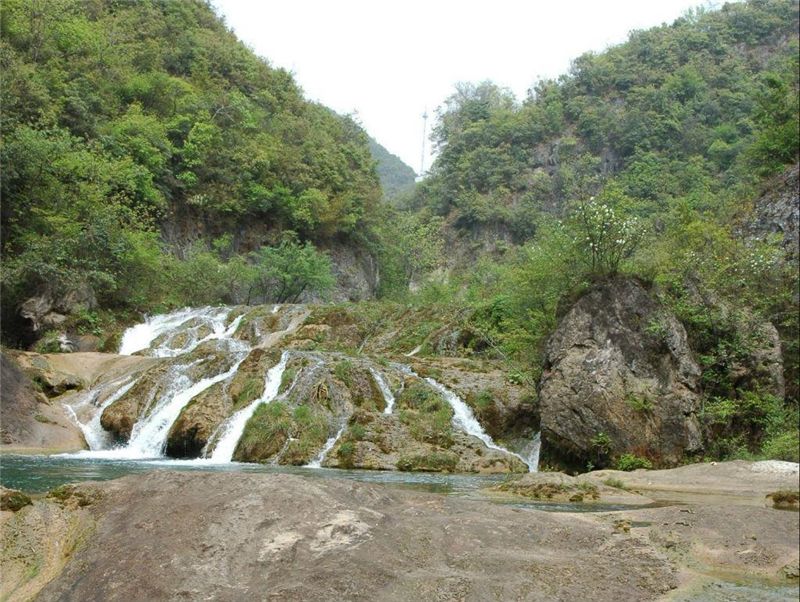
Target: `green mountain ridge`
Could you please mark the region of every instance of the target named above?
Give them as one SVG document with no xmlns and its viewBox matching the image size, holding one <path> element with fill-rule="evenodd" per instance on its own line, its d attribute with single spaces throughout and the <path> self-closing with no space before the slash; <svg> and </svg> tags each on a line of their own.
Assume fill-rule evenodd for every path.
<svg viewBox="0 0 800 602">
<path fill-rule="evenodd" d="M 370 137 L 369 141 L 370 151 L 373 157 L 377 162 L 377 172 L 381 182 L 381 186 L 387 199 L 392 199 L 400 194 L 413 191 L 416 175 L 413 169 L 406 164 L 398 157 L 390 152 L 374 139 Z"/>
</svg>

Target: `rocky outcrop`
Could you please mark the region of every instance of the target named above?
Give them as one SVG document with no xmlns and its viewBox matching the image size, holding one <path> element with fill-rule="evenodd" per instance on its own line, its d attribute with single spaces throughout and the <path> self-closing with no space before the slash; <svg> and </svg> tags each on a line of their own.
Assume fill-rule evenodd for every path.
<svg viewBox="0 0 800 602">
<path fill-rule="evenodd" d="M 637 280 L 620 278 L 596 285 L 571 308 L 548 343 L 545 367 L 540 385 L 539 398 L 544 449 L 566 461 L 583 466 L 588 462 L 601 466 L 625 452 L 645 456 L 660 464 L 678 463 L 685 455 L 699 451 L 702 444 L 697 418 L 700 369 L 693 359 L 684 328 Z"/>
<path fill-rule="evenodd" d="M 34 452 L 39 451 L 60 452 L 77 451 L 86 448 L 86 443 L 80 430 L 68 416 L 60 403 L 50 400 L 37 389 L 33 382 L 20 367 L 15 360 L 3 353 L 0 357 L 0 380 L 2 384 L 0 391 L 0 449 L 5 451 Z"/>
<path fill-rule="evenodd" d="M 93 291 L 89 286 L 70 290 L 62 296 L 58 297 L 48 293 L 30 298 L 21 304 L 19 314 L 30 322 L 33 332 L 45 328 L 53 328 L 61 326 L 66 321 L 68 316 L 81 310 L 92 310 L 98 305 Z"/>
<path fill-rule="evenodd" d="M 331 295 L 331 299 L 338 302 L 347 301 L 360 301 L 374 298 L 379 284 L 378 264 L 374 257 L 364 250 L 353 246 L 335 245 L 322 249 L 327 251 L 332 261 L 333 273 L 336 279 L 336 283 Z"/>
<path fill-rule="evenodd" d="M 636 493 L 629 492 L 617 487 L 611 487 L 594 479 L 589 479 L 584 476 L 576 477 L 557 472 L 536 472 L 508 479 L 502 483 L 493 487 L 490 491 L 507 493 L 533 500 L 558 503 L 590 503 L 640 505 L 651 504 L 653 500 Z"/>
<path fill-rule="evenodd" d="M 796 164 L 768 182 L 764 193 L 754 202 L 751 214 L 746 217 L 743 228 L 744 234 L 751 238 L 761 239 L 768 236 L 777 235 L 781 240 L 789 260 L 795 260 L 799 257 L 800 231 L 800 164 Z"/>
</svg>

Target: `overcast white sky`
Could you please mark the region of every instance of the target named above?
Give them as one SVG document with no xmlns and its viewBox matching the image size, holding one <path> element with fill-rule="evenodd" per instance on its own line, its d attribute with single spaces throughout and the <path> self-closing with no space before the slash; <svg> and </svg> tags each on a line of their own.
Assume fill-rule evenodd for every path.
<svg viewBox="0 0 800 602">
<path fill-rule="evenodd" d="M 362 0 L 212 0 L 239 38 L 272 64 L 292 71 L 308 98 L 316 100 L 341 113 L 355 113 L 369 134 L 419 172 L 421 162 L 423 111 L 429 110 L 428 132 L 436 109 L 453 91 L 455 82 L 490 80 L 511 89 L 521 100 L 536 79 L 558 76 L 568 70 L 571 60 L 589 50 L 598 51 L 625 40 L 629 31 L 673 21 L 691 7 L 709 3 L 699 0 L 418 0 L 385 2 Z M 429 153 L 424 162 L 427 170 L 431 161 Z"/>
</svg>

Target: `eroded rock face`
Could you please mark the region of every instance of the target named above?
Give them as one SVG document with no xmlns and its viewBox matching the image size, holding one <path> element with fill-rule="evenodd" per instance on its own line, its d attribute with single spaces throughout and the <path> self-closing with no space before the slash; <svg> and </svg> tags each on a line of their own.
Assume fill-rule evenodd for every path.
<svg viewBox="0 0 800 602">
<path fill-rule="evenodd" d="M 5 354 L 0 354 L 0 365 L 2 369 L 0 376 L 2 383 L 0 390 L 0 446 L 6 450 L 64 452 L 81 450 L 87 446 L 81 432 L 66 414 L 61 404 L 49 400 L 41 393 L 16 361 Z"/>
<path fill-rule="evenodd" d="M 656 301 L 637 280 L 617 279 L 596 286 L 580 299 L 563 319 L 548 344 L 546 362 L 539 393 L 542 431 L 546 449 L 565 460 L 583 465 L 587 462 L 601 465 L 624 453 L 634 453 L 664 464 L 677 463 L 687 454 L 700 451 L 702 443 L 697 417 L 700 369 L 692 357 L 684 327 Z"/>
<path fill-rule="evenodd" d="M 235 363 L 236 358 L 222 341 L 207 341 L 187 354 L 159 362 L 146 370 L 133 387 L 104 410 L 101 419 L 101 426 L 119 441 L 127 441 L 130 437 L 135 423 L 153 409 L 155 402 L 171 392 L 175 394 L 183 388 L 187 388 L 200 380 L 226 371 Z"/>
<path fill-rule="evenodd" d="M 788 258 L 797 260 L 800 242 L 798 237 L 800 230 L 800 191 L 798 187 L 800 182 L 800 165 L 796 164 L 771 180 L 767 190 L 754 202 L 752 214 L 748 218 L 744 228 L 745 234 L 753 238 L 761 238 L 772 235 L 780 236 Z"/>
</svg>

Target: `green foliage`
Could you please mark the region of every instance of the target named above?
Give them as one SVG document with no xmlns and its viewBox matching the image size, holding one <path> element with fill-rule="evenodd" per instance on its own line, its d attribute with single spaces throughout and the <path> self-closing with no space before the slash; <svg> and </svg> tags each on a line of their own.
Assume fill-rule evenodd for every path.
<svg viewBox="0 0 800 602">
<path fill-rule="evenodd" d="M 392 154 L 375 140 L 370 137 L 369 142 L 370 153 L 377 164 L 377 172 L 383 191 L 385 199 L 390 201 L 399 195 L 410 192 L 414 186 L 416 174 L 412 168 L 407 165 L 398 157 Z"/>
<path fill-rule="evenodd" d="M 2 283 L 4 337 L 21 327 L 15 314 L 20 303 L 35 294 L 58 298 L 77 290 L 93 290 L 100 307 L 120 311 L 147 311 L 181 303 L 255 302 L 252 271 L 239 245 L 229 237 L 226 252 L 209 248 L 212 238 L 226 231 L 237 231 L 254 221 L 270 224 L 268 240 L 276 240 L 281 230 L 294 229 L 301 237 L 298 248 L 283 243 L 255 258 L 255 263 L 297 259 L 304 264 L 293 272 L 284 266 L 269 274 L 268 266 L 259 265 L 260 297 L 295 299 L 301 289 L 323 292 L 330 284 L 326 263 L 309 246 L 336 238 L 354 244 L 373 244 L 377 239 L 373 231 L 380 190 L 365 132 L 352 120 L 304 99 L 288 72 L 271 67 L 239 42 L 205 2 L 88 3 L 77 0 L 35 3 L 11 0 L 3 3 L 0 55 L 5 80 L 2 89 L 2 232 L 4 264 Z M 168 246 L 158 239 L 160 230 L 179 231 L 186 220 L 209 225 L 207 239 L 190 248 Z"/>
<path fill-rule="evenodd" d="M 793 51 L 785 59 L 777 61 L 776 69 L 762 74 L 756 100 L 754 143 L 749 151 L 752 164 L 762 173 L 778 172 L 785 164 L 797 161 L 800 150 L 800 130 L 797 123 L 797 117 L 800 112 L 800 64 L 798 43 L 795 39 L 791 45 Z"/>
<path fill-rule="evenodd" d="M 653 402 L 646 397 L 641 397 L 634 395 L 629 395 L 625 400 L 626 404 L 632 409 L 637 412 L 644 413 L 651 412 L 653 409 Z"/>
<path fill-rule="evenodd" d="M 452 409 L 437 393 L 424 383 L 420 382 L 405 388 L 397 400 L 400 421 L 407 425 L 412 436 L 419 441 L 448 448 L 453 444 L 452 435 Z"/>
<path fill-rule="evenodd" d="M 603 484 L 609 487 L 625 490 L 628 488 L 623 481 L 619 479 L 615 478 L 608 478 L 603 481 Z"/>
<path fill-rule="evenodd" d="M 604 454 L 608 454 L 611 449 L 612 445 L 612 440 L 607 434 L 603 432 L 599 432 L 594 436 L 590 439 L 590 443 L 595 450 L 599 453 Z"/>
<path fill-rule="evenodd" d="M 289 302 L 296 303 L 305 292 L 313 292 L 324 295 L 334 284 L 331 261 L 327 255 L 319 251 L 309 242 L 301 244 L 291 233 L 287 233 L 278 247 L 263 247 L 254 254 L 254 295 L 262 297 L 264 303 L 270 302 L 281 303 Z"/>
<path fill-rule="evenodd" d="M 711 445 L 708 451 L 712 457 L 720 458 L 753 457 L 763 455 L 771 459 L 783 459 L 787 457 L 797 457 L 798 427 L 798 415 L 796 409 L 786 405 L 779 399 L 772 395 L 749 391 L 740 391 L 736 398 L 711 398 L 705 402 L 701 418 Z"/>
<path fill-rule="evenodd" d="M 652 469 L 652 463 L 646 458 L 635 455 L 636 454 L 626 453 L 619 457 L 616 463 L 616 469 L 623 471 L 630 471 L 638 469 Z"/>
<path fill-rule="evenodd" d="M 592 197 L 587 201 L 578 203 L 571 214 L 572 227 L 576 235 L 576 243 L 579 255 L 586 264 L 590 274 L 594 276 L 614 275 L 618 272 L 621 262 L 632 255 L 644 235 L 643 227 L 636 218 L 625 217 L 619 208 L 620 201 L 615 198 L 616 203 L 608 202 Z"/>
<path fill-rule="evenodd" d="M 335 365 L 334 369 L 334 373 L 339 380 L 344 383 L 346 387 L 351 388 L 353 385 L 353 364 L 348 360 L 342 360 Z"/>
<path fill-rule="evenodd" d="M 546 210 L 562 213 L 570 200 L 590 198 L 610 179 L 618 181 L 622 193 L 662 205 L 671 197 L 688 197 L 702 203 L 711 195 L 724 194 L 735 181 L 751 181 L 752 171 L 773 171 L 798 159 L 798 78 L 797 57 L 798 5 L 792 1 L 772 0 L 730 3 L 718 10 L 693 10 L 671 24 L 631 33 L 627 42 L 600 53 L 588 53 L 575 59 L 570 73 L 555 80 L 539 81 L 520 104 L 509 92 L 489 82 L 458 85 L 439 113 L 432 137 L 439 153 L 430 176 L 418 190 L 413 207 L 426 206 L 462 230 L 472 231 L 500 225 L 521 241 L 536 233 L 525 225 L 531 211 Z"/>
<path fill-rule="evenodd" d="M 793 462 L 800 462 L 800 431 L 796 425 L 790 426 L 785 431 L 777 433 L 768 437 L 763 444 L 761 452 L 764 458 L 770 460 L 779 460 Z"/>
<path fill-rule="evenodd" d="M 352 441 L 345 441 L 338 446 L 337 453 L 337 457 L 339 458 L 340 464 L 343 468 L 351 467 L 352 466 L 356 450 L 355 445 Z"/>
</svg>

